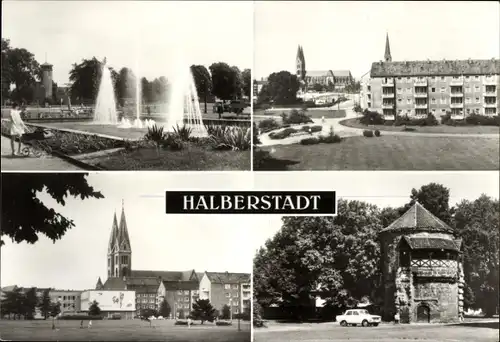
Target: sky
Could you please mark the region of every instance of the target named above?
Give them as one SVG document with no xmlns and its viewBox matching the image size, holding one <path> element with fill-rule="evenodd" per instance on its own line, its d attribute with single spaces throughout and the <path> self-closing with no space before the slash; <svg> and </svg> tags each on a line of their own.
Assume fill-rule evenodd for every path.
<svg viewBox="0 0 500 342">
<path fill-rule="evenodd" d="M 288 2 L 257 1 L 255 5 L 254 66 L 254 79 L 266 78 L 270 73 L 285 70 L 295 73 L 295 61 L 298 44 L 303 45 L 307 70 L 350 70 L 354 78 L 359 78 L 370 70 L 371 64 L 384 58 L 386 34 L 389 35 L 391 52 L 393 61 L 416 60 L 469 59 L 484 59 L 499 58 L 500 50 L 500 6 L 498 2 L 465 1 L 461 2 L 448 1 L 444 2 L 366 2 L 362 1 L 344 2 L 339 1 L 331 2 L 296 1 Z"/>
<path fill-rule="evenodd" d="M 2 38 L 10 39 L 12 47 L 24 48 L 33 53 L 39 63 L 49 62 L 54 65 L 53 70 L 54 81 L 61 85 L 68 82 L 69 72 L 73 63 L 79 63 L 84 58 L 96 57 L 100 59 L 107 57 L 108 64 L 115 68 L 130 67 L 149 79 L 167 75 L 175 56 L 181 49 L 183 57 L 189 65 L 194 64 L 208 65 L 220 61 L 237 66 L 241 69 L 252 68 L 253 6 L 252 1 L 140 1 L 2 1 Z"/>
<path fill-rule="evenodd" d="M 450 189 L 450 205 L 454 205 L 464 200 L 473 201 L 483 194 L 498 199 L 500 190 L 500 173 L 495 171 L 465 172 L 459 172 L 383 171 L 338 171 L 334 172 L 317 172 L 259 173 L 254 182 L 255 190 L 279 191 L 285 189 L 291 191 L 311 190 L 326 191 L 335 190 L 338 198 L 364 201 L 382 207 L 399 207 L 409 202 L 412 188 L 417 189 L 432 182 L 438 183 Z M 252 231 L 255 248 L 254 253 L 270 238 L 274 236 L 281 227 L 281 216 L 257 215 L 251 218 L 255 227 Z"/>
<path fill-rule="evenodd" d="M 88 183 L 104 195 L 105 199 L 87 199 L 83 201 L 69 197 L 65 206 L 59 205 L 45 193 L 39 193 L 38 197 L 47 205 L 74 221 L 75 227 L 54 243 L 43 235 L 33 246 L 27 243 L 13 244 L 10 239 L 3 237 L 6 244 L 1 250 L 0 286 L 10 285 L 44 287 L 81 290 L 95 287 L 98 277 L 104 282 L 107 278 L 106 269 L 108 244 L 115 210 L 119 219 L 123 198 L 132 251 L 132 270 L 182 271 L 194 269 L 198 272 L 210 271 L 221 272 L 251 272 L 255 246 L 251 244 L 253 225 L 252 221 L 240 215 L 165 215 L 165 190 L 235 190 L 253 186 L 251 174 L 247 172 L 233 173 L 209 173 L 143 172 L 119 173 L 93 173 L 88 176 Z"/>
</svg>

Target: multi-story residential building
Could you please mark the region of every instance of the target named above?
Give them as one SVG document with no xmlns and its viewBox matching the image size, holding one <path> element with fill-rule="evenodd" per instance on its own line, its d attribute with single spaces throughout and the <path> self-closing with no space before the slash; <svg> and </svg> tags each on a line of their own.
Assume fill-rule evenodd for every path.
<svg viewBox="0 0 500 342">
<path fill-rule="evenodd" d="M 385 61 L 373 63 L 370 72 L 370 79 L 364 86 L 362 102 L 366 104 L 366 108 L 381 113 L 389 120 L 397 115 L 404 115 L 420 117 L 433 114 L 437 117 L 451 112 L 452 117 L 461 118 L 471 114 L 498 115 L 499 111 L 500 83 L 500 60 L 496 59 L 486 60 L 470 60 L 413 61 L 393 62 L 390 52 L 388 36 L 386 42 Z"/>
<path fill-rule="evenodd" d="M 49 294 L 51 301 L 55 303 L 58 302 L 60 303 L 61 314 L 75 314 L 81 311 L 81 296 L 82 290 L 66 290 L 50 289 Z M 44 289 L 38 289 L 37 294 L 40 298 L 43 294 Z"/>
<path fill-rule="evenodd" d="M 172 281 L 162 281 L 157 292 L 157 305 L 156 309 L 159 310 L 162 302 L 166 300 L 170 307 L 171 311 L 171 317 L 177 318 L 182 316 L 186 317 L 193 309 L 193 304 L 199 297 L 199 281 L 193 281 L 180 282 Z"/>
<path fill-rule="evenodd" d="M 213 307 L 220 311 L 224 305 L 228 305 L 230 307 L 233 314 L 243 313 L 244 312 L 250 310 L 251 297 L 250 274 L 244 273 L 214 272 L 205 272 L 200 281 L 199 289 L 199 295 L 200 299 L 209 299 Z"/>
</svg>

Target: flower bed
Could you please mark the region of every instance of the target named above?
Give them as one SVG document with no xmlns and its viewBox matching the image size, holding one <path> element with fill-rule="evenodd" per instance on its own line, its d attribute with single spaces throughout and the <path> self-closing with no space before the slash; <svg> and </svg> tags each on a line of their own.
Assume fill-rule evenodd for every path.
<svg viewBox="0 0 500 342">
<path fill-rule="evenodd" d="M 84 134 L 78 133 L 61 131 L 56 129 L 47 129 L 51 134 L 51 136 L 38 142 L 41 144 L 45 144 L 49 147 L 51 151 L 58 152 L 70 156 L 94 152 L 116 148 L 125 147 L 125 141 L 101 137 L 97 135 Z M 10 122 L 7 120 L 2 120 L 2 135 L 9 136 L 10 138 Z M 44 129 L 27 124 L 27 126 L 35 131 L 40 131 Z"/>
</svg>

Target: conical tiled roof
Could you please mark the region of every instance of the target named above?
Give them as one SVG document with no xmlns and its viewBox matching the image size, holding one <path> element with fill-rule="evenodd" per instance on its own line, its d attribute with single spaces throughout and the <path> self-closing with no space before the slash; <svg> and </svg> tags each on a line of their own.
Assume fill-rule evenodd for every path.
<svg viewBox="0 0 500 342">
<path fill-rule="evenodd" d="M 387 33 L 386 37 L 386 41 L 385 52 L 384 57 L 385 61 L 390 62 L 392 61 L 392 58 L 390 49 L 389 38 Z"/>
<path fill-rule="evenodd" d="M 453 233 L 453 229 L 422 206 L 420 203 L 416 202 L 411 208 L 404 213 L 401 217 L 396 220 L 386 228 L 381 231 L 382 232 L 404 230 L 410 230 L 434 232 L 442 232 Z"/>
<path fill-rule="evenodd" d="M 119 233 L 118 232 L 118 226 L 116 212 L 115 212 L 113 220 L 112 229 L 108 245 L 108 252 L 111 252 L 113 249 L 115 245 L 115 243 Z"/>
<path fill-rule="evenodd" d="M 124 242 L 126 244 L 128 249 L 130 249 L 131 248 L 128 231 L 126 221 L 123 202 L 122 204 L 122 210 L 121 214 L 119 227 L 118 232 L 118 243 L 121 248 Z"/>
<path fill-rule="evenodd" d="M 96 285 L 96 289 L 98 290 L 103 289 L 103 284 L 100 277 L 99 277 Z"/>
</svg>

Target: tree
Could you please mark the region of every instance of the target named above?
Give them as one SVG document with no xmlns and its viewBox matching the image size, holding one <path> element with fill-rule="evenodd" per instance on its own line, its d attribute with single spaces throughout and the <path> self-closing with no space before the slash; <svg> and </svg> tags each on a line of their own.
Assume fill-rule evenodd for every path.
<svg viewBox="0 0 500 342">
<path fill-rule="evenodd" d="M 319 92 L 323 90 L 324 89 L 323 85 L 319 84 L 320 83 L 317 83 L 313 84 L 313 90 L 317 92 Z"/>
<path fill-rule="evenodd" d="M 209 96 L 212 90 L 212 83 L 211 76 L 205 66 L 201 65 L 191 65 L 190 69 L 193 76 L 198 96 L 202 97 L 204 101 L 204 113 L 207 114 L 207 96 Z"/>
<path fill-rule="evenodd" d="M 370 296 L 374 302 L 381 300 L 382 295 L 379 291 L 380 274 L 378 266 L 380 255 L 379 245 L 376 241 L 378 233 L 382 228 L 379 209 L 373 205 L 362 202 L 340 200 L 338 204 L 338 216 L 334 218 L 320 217 L 285 217 L 280 231 L 260 249 L 254 260 L 254 292 L 259 303 L 263 308 L 278 303 L 294 318 L 302 319 L 312 307 L 315 293 L 326 301 L 326 306 L 338 311 L 354 305 L 364 296 Z"/>
<path fill-rule="evenodd" d="M 246 69 L 242 72 L 242 76 L 243 86 L 242 84 L 243 95 L 244 95 L 250 99 L 251 95 L 252 82 L 251 79 L 251 71 L 250 69 Z"/>
<path fill-rule="evenodd" d="M 21 288 L 15 287 L 12 291 L 8 291 L 4 292 L 3 297 L 1 301 L 1 306 L 2 316 L 9 315 L 9 320 L 12 314 L 14 319 L 14 320 L 22 314 L 24 313 L 23 303 L 24 299 L 24 295 Z"/>
<path fill-rule="evenodd" d="M 163 102 L 165 101 L 168 84 L 167 80 L 164 76 L 160 76 L 162 77 L 157 78 L 156 77 L 152 83 L 152 86 L 153 102 Z"/>
<path fill-rule="evenodd" d="M 59 302 L 55 302 L 57 303 L 51 303 L 51 307 L 50 314 L 53 318 L 57 316 L 61 313 L 61 303 Z"/>
<path fill-rule="evenodd" d="M 266 91 L 271 100 L 276 104 L 294 104 L 297 100 L 296 96 L 299 89 L 300 85 L 299 81 L 296 75 L 294 75 L 287 71 L 281 71 L 277 73 L 272 73 L 268 78 L 268 82 Z"/>
<path fill-rule="evenodd" d="M 452 216 L 454 209 L 449 207 L 450 190 L 442 185 L 435 183 L 430 183 L 423 186 L 418 190 L 414 189 L 411 190 L 411 201 L 405 207 L 409 208 L 417 201 L 429 211 L 444 222 L 450 225 L 452 220 Z"/>
<path fill-rule="evenodd" d="M 153 101 L 153 92 L 152 83 L 148 81 L 144 76 L 141 80 L 141 85 L 142 99 L 143 103 L 152 103 Z"/>
<path fill-rule="evenodd" d="M 24 241 L 32 244 L 38 241 L 39 233 L 43 234 L 55 242 L 63 236 L 67 230 L 74 227 L 73 221 L 58 213 L 53 209 L 48 207 L 36 197 L 37 193 L 44 190 L 61 205 L 65 205 L 65 200 L 68 195 L 82 199 L 93 198 L 105 198 L 102 194 L 89 185 L 86 178 L 88 174 L 78 173 L 39 173 L 2 173 L 2 197 L 9 200 L 2 201 L 1 231 L 0 236 L 6 235 L 11 238 L 14 242 L 19 243 Z M 5 243 L 0 239 L 0 244 Z"/>
<path fill-rule="evenodd" d="M 45 320 L 50 315 L 51 307 L 51 301 L 49 293 L 50 293 L 50 289 L 46 289 L 43 293 L 42 297 L 38 305 L 38 307 L 41 313 Z"/>
<path fill-rule="evenodd" d="M 193 309 L 190 315 L 193 319 L 197 320 L 201 320 L 201 324 L 202 324 L 206 321 L 213 322 L 216 317 L 216 311 L 213 307 L 208 299 L 197 299 L 193 304 Z"/>
<path fill-rule="evenodd" d="M 12 48 L 8 39 L 2 38 L 2 97 L 11 95 L 12 100 L 19 101 L 32 102 L 34 98 L 34 87 L 37 81 L 41 81 L 41 69 L 39 64 L 35 59 L 34 54 L 23 48 Z M 11 94 L 10 91 L 11 85 L 15 85 L 15 89 Z"/>
<path fill-rule="evenodd" d="M 101 309 L 99 307 L 99 303 L 95 300 L 90 304 L 89 309 L 89 315 L 94 316 L 99 316 L 101 312 Z"/>
<path fill-rule="evenodd" d="M 23 304 L 23 313 L 25 317 L 25 319 L 34 319 L 35 312 L 38 305 L 38 298 L 36 292 L 36 288 L 32 287 L 26 292 L 25 297 Z"/>
<path fill-rule="evenodd" d="M 80 64 L 73 64 L 73 67 L 70 71 L 69 79 L 72 83 L 70 89 L 74 101 L 79 100 L 81 101 L 86 100 L 92 100 L 96 99 L 98 92 L 99 84 L 102 72 L 102 62 L 95 57 L 94 57 L 90 59 L 83 59 Z"/>
<path fill-rule="evenodd" d="M 159 311 L 159 315 L 163 316 L 164 317 L 169 317 L 171 313 L 171 308 L 169 304 L 165 298 L 160 305 Z"/>
<path fill-rule="evenodd" d="M 464 200 L 457 205 L 453 220 L 458 234 L 463 238 L 464 270 L 466 286 L 465 297 L 465 306 L 472 308 L 481 308 L 488 318 L 494 315 L 499 301 L 499 231 L 500 205 L 498 200 L 494 200 L 486 195 L 482 195 L 474 201 Z"/>
<path fill-rule="evenodd" d="M 222 307 L 221 314 L 221 319 L 229 319 L 231 315 L 231 311 L 230 307 L 226 304 Z"/>
<path fill-rule="evenodd" d="M 231 67 L 228 64 L 221 62 L 217 63 L 213 63 L 209 68 L 212 78 L 212 93 L 217 97 L 223 100 L 231 100 L 237 97 L 240 92 L 241 94 L 241 89 L 242 88 L 238 89 L 238 84 L 240 84 L 239 76 L 237 72 L 237 68 Z"/>
</svg>

